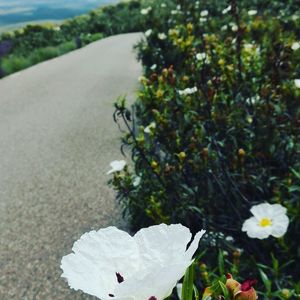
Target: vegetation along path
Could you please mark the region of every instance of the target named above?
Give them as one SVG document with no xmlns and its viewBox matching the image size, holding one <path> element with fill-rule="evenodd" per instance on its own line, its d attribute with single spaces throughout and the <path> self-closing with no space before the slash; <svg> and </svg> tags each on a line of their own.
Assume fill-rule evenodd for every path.
<svg viewBox="0 0 300 300">
<path fill-rule="evenodd" d="M 104 39 L 81 49 L 0 80 L 0 300 L 21 299 L 91 299 L 85 296 L 72 292 L 61 277 L 60 262 L 62 256 L 70 252 L 73 244 L 85 231 L 119 223 L 120 217 L 113 193 L 107 186 L 109 162 L 122 157 L 119 151 L 119 140 L 120 134 L 112 119 L 114 99 L 131 90 L 131 99 L 138 86 L 138 77 L 141 73 L 141 67 L 136 61 L 132 46 L 140 39 L 140 34 L 124 34 Z"/>
</svg>

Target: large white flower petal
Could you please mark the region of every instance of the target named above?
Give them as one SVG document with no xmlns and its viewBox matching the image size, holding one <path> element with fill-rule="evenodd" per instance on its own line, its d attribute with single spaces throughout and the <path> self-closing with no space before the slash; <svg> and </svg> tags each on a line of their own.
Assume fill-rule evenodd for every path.
<svg viewBox="0 0 300 300">
<path fill-rule="evenodd" d="M 272 219 L 274 219 L 278 217 L 278 216 L 285 215 L 287 211 L 287 209 L 281 205 L 279 204 L 274 204 L 270 206 L 272 207 L 271 208 L 270 210 L 272 214 Z"/>
<path fill-rule="evenodd" d="M 116 273 L 119 273 L 125 279 L 130 274 L 138 269 L 139 265 L 138 259 L 139 255 L 137 245 L 129 234 L 114 227 L 109 227 L 98 231 L 92 231 L 83 235 L 78 241 L 74 243 L 73 249 L 74 253 L 63 257 L 61 267 L 64 272 L 62 276 L 68 279 L 69 285 L 76 290 L 80 289 L 85 292 L 100 298 L 108 297 L 108 294 L 113 293 L 115 288 L 118 283 Z"/>
<path fill-rule="evenodd" d="M 285 215 L 280 215 L 273 219 L 272 230 L 271 235 L 277 238 L 281 237 L 286 233 L 289 223 L 289 218 Z"/>
<path fill-rule="evenodd" d="M 200 240 L 205 233 L 206 231 L 204 230 L 202 230 L 196 234 L 193 240 L 193 241 L 185 253 L 185 257 L 187 260 L 191 260 L 198 247 L 199 243 Z"/>
<path fill-rule="evenodd" d="M 257 205 L 253 206 L 250 210 L 253 215 L 259 220 L 263 218 L 270 217 L 272 217 L 272 213 L 271 215 L 270 210 L 272 206 L 268 203 L 264 203 Z"/>
<path fill-rule="evenodd" d="M 154 262 L 164 265 L 176 262 L 182 260 L 182 255 L 185 253 L 187 244 L 190 242 L 192 236 L 188 228 L 185 227 L 180 224 L 168 225 L 164 224 L 160 224 L 146 228 L 140 230 L 134 237 L 134 239 L 138 245 L 140 251 L 142 263 L 145 269 L 149 268 Z"/>
<path fill-rule="evenodd" d="M 163 300 L 169 296 L 179 280 L 184 276 L 186 270 L 193 261 L 186 262 L 173 265 L 167 265 L 163 267 L 158 264 L 155 268 L 152 268 L 150 272 L 143 277 L 137 278 L 133 278 L 126 281 L 117 287 L 116 292 L 116 297 L 128 297 L 133 294 L 136 300 L 148 300 L 154 297 L 158 300 Z"/>
</svg>

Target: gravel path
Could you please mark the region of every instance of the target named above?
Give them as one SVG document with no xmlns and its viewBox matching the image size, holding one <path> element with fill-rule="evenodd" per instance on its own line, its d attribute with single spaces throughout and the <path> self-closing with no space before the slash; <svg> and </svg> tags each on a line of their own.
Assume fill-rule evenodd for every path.
<svg viewBox="0 0 300 300">
<path fill-rule="evenodd" d="M 76 292 L 72 292 L 61 277 L 60 262 L 61 257 L 70 252 L 73 242 L 88 230 L 110 225 L 123 226 L 113 193 L 107 186 L 109 162 L 122 157 L 119 151 L 120 141 L 120 134 L 112 119 L 113 103 L 116 98 L 129 92 L 129 98 L 133 99 L 134 91 L 138 88 L 137 78 L 141 72 L 140 65 L 136 62 L 132 47 L 140 39 L 140 34 L 126 34 L 105 39 L 63 56 L 43 63 L 0 80 L 0 300 L 41 299 L 93 299 Z"/>
</svg>

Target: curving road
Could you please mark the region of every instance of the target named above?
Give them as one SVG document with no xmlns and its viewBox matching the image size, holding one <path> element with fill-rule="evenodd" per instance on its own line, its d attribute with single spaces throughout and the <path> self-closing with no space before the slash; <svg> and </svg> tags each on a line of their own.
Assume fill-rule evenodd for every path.
<svg viewBox="0 0 300 300">
<path fill-rule="evenodd" d="M 60 260 L 62 256 L 69 253 L 73 243 L 81 234 L 90 229 L 115 224 L 122 226 L 119 210 L 115 202 L 113 193 L 107 186 L 109 162 L 122 157 L 119 151 L 120 141 L 120 134 L 112 119 L 113 103 L 118 96 L 126 94 L 132 99 L 138 86 L 137 79 L 141 72 L 141 66 L 136 62 L 132 47 L 142 37 L 136 33 L 111 37 L 94 43 L 86 47 L 63 56 L 40 64 L 0 80 L 0 300 L 41 299 L 45 300 L 74 299 L 93 299 L 78 293 L 72 292 L 60 276 Z"/>
</svg>

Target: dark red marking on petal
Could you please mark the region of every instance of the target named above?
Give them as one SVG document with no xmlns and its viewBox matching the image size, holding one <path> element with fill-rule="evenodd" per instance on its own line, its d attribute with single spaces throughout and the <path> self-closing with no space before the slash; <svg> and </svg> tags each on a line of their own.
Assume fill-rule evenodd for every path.
<svg viewBox="0 0 300 300">
<path fill-rule="evenodd" d="M 232 279 L 232 275 L 229 273 L 226 274 L 226 279 Z"/>
<path fill-rule="evenodd" d="M 251 279 L 244 281 L 241 285 L 241 291 L 245 291 L 243 292 L 250 290 L 257 282 L 257 280 L 255 279 Z"/>
<path fill-rule="evenodd" d="M 113 294 L 109 294 L 109 297 L 114 297 L 114 295 Z"/>
<path fill-rule="evenodd" d="M 122 283 L 124 280 L 123 276 L 119 273 L 116 273 L 116 275 L 118 283 Z"/>
<path fill-rule="evenodd" d="M 152 296 L 147 300 L 157 300 L 157 298 L 153 296 Z"/>
</svg>

